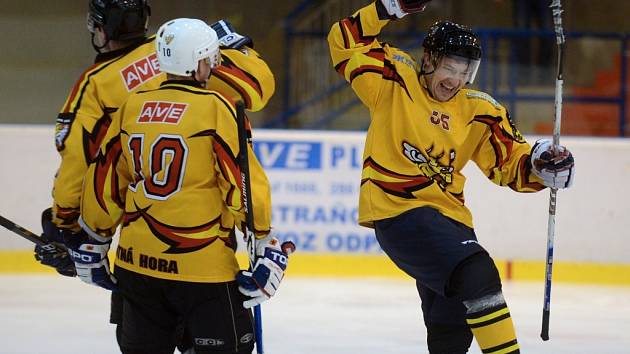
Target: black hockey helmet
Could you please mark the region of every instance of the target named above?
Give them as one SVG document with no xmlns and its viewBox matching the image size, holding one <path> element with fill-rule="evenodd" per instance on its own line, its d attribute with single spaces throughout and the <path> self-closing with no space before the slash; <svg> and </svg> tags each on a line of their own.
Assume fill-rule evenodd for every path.
<svg viewBox="0 0 630 354">
<path fill-rule="evenodd" d="M 423 42 L 423 47 L 435 54 L 446 54 L 455 55 L 473 60 L 480 60 L 481 56 L 481 46 L 478 37 L 468 28 L 462 25 L 449 21 L 440 21 L 431 26 Z"/>
<path fill-rule="evenodd" d="M 148 19 L 150 15 L 150 8 L 146 0 L 89 0 L 88 25 L 88 30 L 93 34 L 96 26 L 101 27 L 107 36 L 107 40 L 129 40 L 144 37 L 147 31 Z"/>
<path fill-rule="evenodd" d="M 434 68 L 437 67 L 440 58 L 444 56 L 455 56 L 469 60 L 470 73 L 466 83 L 473 83 L 478 69 L 482 53 L 479 39 L 470 29 L 462 25 L 449 21 L 439 21 L 432 25 L 423 41 L 423 46 L 425 49 L 425 53 L 428 53 Z M 427 72 L 421 71 L 421 74 L 431 74 Z"/>
</svg>

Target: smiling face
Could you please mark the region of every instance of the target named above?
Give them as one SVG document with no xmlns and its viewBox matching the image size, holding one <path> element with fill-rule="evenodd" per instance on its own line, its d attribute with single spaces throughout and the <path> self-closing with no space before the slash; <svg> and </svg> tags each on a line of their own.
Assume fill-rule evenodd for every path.
<svg viewBox="0 0 630 354">
<path fill-rule="evenodd" d="M 470 81 L 472 68 L 471 61 L 467 59 L 454 56 L 443 56 L 438 60 L 435 68 L 433 62 L 429 57 L 429 54 L 425 54 L 424 61 L 424 72 L 430 73 L 426 75 L 429 90 L 434 99 L 443 102 L 450 100 L 460 89 L 464 87 L 467 82 Z"/>
</svg>

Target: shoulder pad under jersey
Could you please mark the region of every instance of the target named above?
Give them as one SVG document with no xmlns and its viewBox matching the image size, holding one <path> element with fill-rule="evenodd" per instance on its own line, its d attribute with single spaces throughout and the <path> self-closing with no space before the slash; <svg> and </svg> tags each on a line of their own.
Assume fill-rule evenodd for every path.
<svg viewBox="0 0 630 354">
<path fill-rule="evenodd" d="M 417 70 L 416 65 L 417 67 L 416 63 L 409 54 L 397 48 L 389 46 L 386 46 L 389 48 L 385 48 L 391 53 L 391 59 L 394 61 L 399 62 L 409 67 L 413 70 L 415 71 Z"/>
<path fill-rule="evenodd" d="M 496 109 L 500 109 L 502 108 L 501 104 L 488 94 L 484 92 L 472 90 L 468 90 L 466 93 L 466 98 L 469 99 L 480 99 L 485 101 L 493 105 Z"/>
</svg>

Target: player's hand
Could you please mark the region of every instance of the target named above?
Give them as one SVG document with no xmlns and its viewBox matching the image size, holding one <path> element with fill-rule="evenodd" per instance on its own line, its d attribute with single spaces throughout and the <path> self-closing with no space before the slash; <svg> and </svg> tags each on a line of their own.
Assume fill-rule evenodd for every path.
<svg viewBox="0 0 630 354">
<path fill-rule="evenodd" d="M 571 186 L 575 175 L 575 168 L 574 159 L 570 151 L 563 146 L 558 146 L 558 153 L 554 153 L 553 142 L 548 139 L 539 139 L 532 148 L 530 160 L 532 165 L 532 169 L 535 175 L 542 179 L 545 186 L 556 189 L 567 188 Z"/>
<path fill-rule="evenodd" d="M 83 231 L 76 233 L 72 233 L 68 232 L 64 233 L 64 239 L 71 257 L 74 262 L 77 274 L 81 280 L 86 283 L 104 288 L 110 290 L 117 290 L 116 280 L 111 273 L 107 253 L 110 247 L 111 241 L 101 242 L 90 237 Z"/>
<path fill-rule="evenodd" d="M 34 256 L 37 261 L 44 265 L 55 268 L 59 274 L 72 277 L 76 275 L 74 263 L 70 257 L 64 244 L 62 230 L 56 227 L 52 220 L 52 210 L 49 208 L 42 212 L 41 220 L 43 232 L 41 238 L 48 243 L 44 245 L 36 245 L 34 249 Z"/>
<path fill-rule="evenodd" d="M 426 6 L 431 0 L 380 0 L 383 6 L 390 17 L 399 19 L 411 13 L 416 13 L 421 12 L 425 10 Z"/>
<path fill-rule="evenodd" d="M 250 298 L 243 303 L 244 308 L 250 308 L 259 304 L 267 300 L 273 296 L 277 290 L 283 278 L 288 262 L 289 255 L 295 251 L 295 244 L 290 241 L 285 242 L 280 245 L 278 239 L 270 235 L 263 239 L 256 242 L 256 261 L 252 271 L 241 271 L 237 276 L 237 281 L 239 285 L 239 291 Z"/>
<path fill-rule="evenodd" d="M 210 27 L 216 32 L 221 46 L 233 49 L 240 49 L 244 46 L 248 47 L 253 48 L 253 42 L 251 38 L 247 36 L 242 35 L 236 32 L 229 22 L 225 20 L 220 20 L 210 25 Z"/>
</svg>

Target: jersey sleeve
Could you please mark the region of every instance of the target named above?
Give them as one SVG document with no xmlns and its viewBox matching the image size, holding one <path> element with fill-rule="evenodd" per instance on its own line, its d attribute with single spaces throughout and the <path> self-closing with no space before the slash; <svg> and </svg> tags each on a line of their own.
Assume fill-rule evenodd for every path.
<svg viewBox="0 0 630 354">
<path fill-rule="evenodd" d="M 545 188 L 540 179 L 533 174 L 530 159 L 531 146 L 527 143 L 510 118 L 506 108 L 501 108 L 499 115 L 485 114 L 476 114 L 473 120 L 473 124 L 481 124 L 485 126 L 484 132 L 472 158 L 485 175 L 494 183 L 501 186 L 507 186 L 518 192 L 535 192 Z"/>
<path fill-rule="evenodd" d="M 337 22 L 333 25 L 328 36 L 328 41 L 333 65 L 336 71 L 349 82 L 357 95 L 367 107 L 375 106 L 378 95 L 382 82 L 382 77 L 388 69 L 384 66 L 385 54 L 383 47 L 376 37 L 389 21 L 379 19 L 375 2 L 357 11 L 354 15 Z"/>
<path fill-rule="evenodd" d="M 61 161 L 55 177 L 53 191 L 53 221 L 58 227 L 78 230 L 77 220 L 79 213 L 81 189 L 84 177 L 88 166 L 93 160 L 98 151 L 99 146 L 111 122 L 109 115 L 101 106 L 97 98 L 96 85 L 90 78 L 90 74 L 96 67 L 92 67 L 81 76 L 73 88 L 57 118 L 55 130 L 55 143 L 57 150 L 61 157 Z"/>
<path fill-rule="evenodd" d="M 89 167 L 85 176 L 81 199 L 81 225 L 89 233 L 97 238 L 108 238 L 112 237 L 123 215 L 125 207 L 125 193 L 131 180 L 127 165 L 127 161 L 123 149 L 121 129 L 121 122 L 124 106 L 117 113 L 113 114 L 112 123 L 94 161 Z"/>
<path fill-rule="evenodd" d="M 240 153 L 238 131 L 235 111 L 233 107 L 225 105 L 218 117 L 216 131 L 213 135 L 213 150 L 216 157 L 216 164 L 215 169 L 218 176 L 218 185 L 228 209 L 233 215 L 237 226 L 240 230 L 245 223 L 245 209 L 243 203 L 243 193 L 241 181 L 241 170 L 239 166 L 238 159 Z M 263 169 L 256 157 L 250 144 L 247 149 L 254 221 L 254 232 L 257 237 L 263 237 L 270 233 L 271 213 L 271 198 L 269 182 Z M 247 119 L 248 132 L 252 132 Z"/>
<path fill-rule="evenodd" d="M 230 98 L 234 101 L 243 100 L 246 108 L 250 111 L 258 111 L 264 108 L 275 91 L 275 79 L 270 69 L 265 61 L 261 58 L 257 52 L 252 49 L 246 47 L 242 50 L 232 49 L 221 49 L 222 57 L 222 62 L 220 66 L 214 69 L 207 86 L 209 89 L 217 91 Z"/>
</svg>

